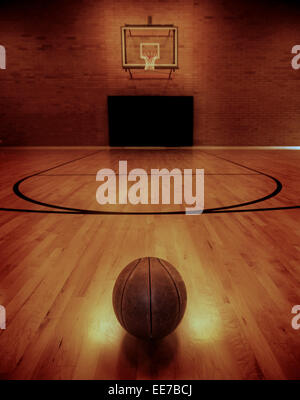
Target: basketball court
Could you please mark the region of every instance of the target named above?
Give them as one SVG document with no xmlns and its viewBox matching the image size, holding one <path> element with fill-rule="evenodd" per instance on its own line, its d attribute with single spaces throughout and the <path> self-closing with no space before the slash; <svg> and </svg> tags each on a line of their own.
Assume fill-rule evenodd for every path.
<svg viewBox="0 0 300 400">
<path fill-rule="evenodd" d="M 34 111 L 11 111 L 5 107 L 0 123 L 3 143 L 0 145 L 0 305 L 5 307 L 5 329 L 0 329 L 0 379 L 49 380 L 300 380 L 300 330 L 292 324 L 293 307 L 300 304 L 300 127 L 288 125 L 294 136 L 284 137 L 280 145 L 270 120 L 270 130 L 260 114 L 253 124 L 271 140 L 268 142 L 241 126 L 244 142 L 237 135 L 220 143 L 205 139 L 205 131 L 199 144 L 199 132 L 206 128 L 215 132 L 234 130 L 250 117 L 248 108 L 244 114 L 243 104 L 233 117 L 223 118 L 224 109 L 221 106 L 199 122 L 197 94 L 179 91 L 181 72 L 189 58 L 184 46 L 185 33 L 179 17 L 167 18 L 164 6 L 161 16 L 155 14 L 158 25 L 148 15 L 152 15 L 149 6 L 141 16 L 118 20 L 112 36 L 116 42 L 118 64 L 113 67 L 113 75 L 100 78 L 114 86 L 118 75 L 122 79 L 122 91 L 115 88 L 105 93 L 105 111 L 96 119 L 106 128 L 102 143 L 98 136 L 89 135 L 91 115 L 76 110 L 75 98 L 64 108 L 63 118 L 54 113 L 53 99 L 41 106 L 47 114 L 47 122 Z M 122 269 L 134 260 L 152 256 L 166 260 L 178 270 L 187 288 L 186 312 L 176 330 L 160 340 L 142 340 L 131 335 L 118 323 L 111 300 L 115 283 Z M 142 169 L 149 177 L 152 169 L 189 170 L 193 179 L 196 170 L 204 170 L 204 206 L 201 212 L 187 216 L 185 204 L 98 204 L 96 193 L 101 183 L 95 179 L 101 169 L 115 171 L 117 181 L 119 178 L 119 161 L 127 161 L 128 170 Z M 130 111 L 132 104 L 125 110 L 130 117 L 126 123 L 109 110 L 109 96 L 148 96 L 142 92 L 142 86 L 150 96 L 193 97 L 192 113 L 182 111 L 179 124 L 177 104 L 166 105 L 168 118 L 174 118 L 169 132 L 161 113 L 158 120 L 152 112 L 143 127 Z M 7 70 L 0 71 L 0 84 L 8 101 L 12 80 L 20 79 L 9 72 L 17 70 L 25 79 L 27 58 L 18 66 L 15 59 L 9 65 L 10 52 L 6 52 Z M 67 62 L 57 73 L 62 75 L 57 82 L 47 82 L 59 103 L 62 85 L 68 86 L 69 77 L 63 75 L 70 67 Z M 21 103 L 38 95 L 26 86 L 28 82 L 19 83 L 23 91 L 13 95 Z M 63 49 L 44 49 L 38 65 L 47 65 L 47 51 L 56 53 L 61 63 L 65 56 L 60 53 Z M 32 35 L 46 35 L 59 29 L 54 24 L 43 30 L 40 24 Z M 216 10 L 205 1 L 205 15 L 220 16 L 220 1 Z M 75 88 L 88 101 L 88 93 L 94 98 L 93 86 Z M 92 2 L 87 1 L 86 13 L 78 14 L 94 22 Z M 64 129 L 59 136 L 49 131 L 57 119 Z M 8 34 L 0 37 L 13 53 L 14 39 Z M 33 130 L 20 129 L 21 122 L 26 120 Z M 286 124 L 285 113 L 279 114 L 277 123 Z M 78 67 L 82 74 L 89 72 L 83 61 Z M 174 200 L 174 180 L 170 180 L 171 200 Z M 12 7 L 3 7 L 6 16 L 12 15 Z M 256 99 L 258 103 L 262 93 L 258 84 Z M 183 13 L 193 13 L 181 2 Z M 26 34 L 33 28 L 23 28 L 18 34 Z M 138 2 L 129 1 L 132 13 Z M 188 56 L 181 65 L 181 53 Z M 298 84 L 294 74 L 290 85 Z M 108 136 L 113 124 L 115 136 Z M 80 130 L 85 135 L 72 138 Z M 285 9 L 292 21 L 292 10 Z M 286 96 L 281 107 L 288 107 Z M 110 10 L 109 1 L 101 4 Z M 208 71 L 203 78 L 210 82 Z M 72 37 L 74 32 L 60 33 Z M 212 23 L 207 17 L 202 24 Z M 150 179 L 147 184 L 150 199 Z M 276 89 L 280 100 L 280 87 Z"/>
</svg>

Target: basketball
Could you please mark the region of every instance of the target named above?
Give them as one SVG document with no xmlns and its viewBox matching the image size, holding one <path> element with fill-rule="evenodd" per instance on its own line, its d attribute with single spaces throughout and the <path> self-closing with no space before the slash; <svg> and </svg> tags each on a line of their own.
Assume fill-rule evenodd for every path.
<svg viewBox="0 0 300 400">
<path fill-rule="evenodd" d="M 118 320 L 125 330 L 137 337 L 144 339 L 159 339 L 164 337 L 173 332 L 182 319 L 185 311 L 187 298 L 186 289 L 184 282 L 178 271 L 168 262 L 159 258 L 149 257 L 145 257 L 133 261 L 124 268 L 119 275 L 115 283 L 113 291 L 113 307 Z"/>
</svg>

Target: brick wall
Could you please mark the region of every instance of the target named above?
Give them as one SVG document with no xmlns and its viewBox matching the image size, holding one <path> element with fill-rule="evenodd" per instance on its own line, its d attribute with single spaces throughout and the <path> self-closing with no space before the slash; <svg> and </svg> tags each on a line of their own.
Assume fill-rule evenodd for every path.
<svg viewBox="0 0 300 400">
<path fill-rule="evenodd" d="M 81 0 L 5 1 L 0 3 L 0 44 L 7 48 L 7 70 L 0 70 L 0 137 L 5 145 L 108 145 L 107 108 L 106 101 L 107 95 L 193 95 L 195 100 L 195 121 L 194 143 L 198 145 L 300 145 L 300 72 L 291 68 L 291 48 L 296 44 L 300 44 L 300 7 L 295 1 L 220 0 Z M 173 76 L 173 80 L 131 80 L 121 67 L 120 27 L 126 23 L 141 24 L 146 23 L 148 14 L 153 17 L 153 24 L 176 24 L 179 28 L 179 70 Z"/>
</svg>

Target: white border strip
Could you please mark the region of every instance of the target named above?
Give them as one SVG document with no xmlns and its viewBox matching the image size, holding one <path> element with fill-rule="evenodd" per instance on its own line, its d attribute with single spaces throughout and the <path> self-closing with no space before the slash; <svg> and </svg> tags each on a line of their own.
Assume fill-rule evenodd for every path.
<svg viewBox="0 0 300 400">
<path fill-rule="evenodd" d="M 120 149 L 125 150 L 129 149 L 154 150 L 193 150 L 251 150 L 300 150 L 300 146 L 200 146 L 168 147 L 159 147 L 147 146 L 145 147 L 139 146 L 140 147 L 128 146 L 68 146 L 0 146 L 0 150 L 11 150 L 9 149 L 18 150 L 46 150 L 50 149 L 57 150 L 83 150 L 87 149 L 98 150 L 115 150 Z"/>
</svg>

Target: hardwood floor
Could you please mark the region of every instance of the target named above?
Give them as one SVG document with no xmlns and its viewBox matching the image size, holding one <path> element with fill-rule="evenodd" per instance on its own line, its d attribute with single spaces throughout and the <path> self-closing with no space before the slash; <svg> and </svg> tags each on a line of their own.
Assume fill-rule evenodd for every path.
<svg viewBox="0 0 300 400">
<path fill-rule="evenodd" d="M 50 150 L 6 150 L 0 152 L 1 171 L 0 182 L 0 303 L 7 308 L 6 330 L 0 330 L 0 378 L 7 379 L 300 379 L 300 331 L 292 328 L 292 307 L 300 302 L 300 208 L 291 208 L 300 205 L 300 151 L 210 150 Z M 178 269 L 186 283 L 188 299 L 186 312 L 182 322 L 175 332 L 159 342 L 147 343 L 129 336 L 119 324 L 113 312 L 111 296 L 114 282 L 123 267 L 137 257 L 152 256 L 166 259 Z M 96 201 L 96 172 L 102 168 L 118 169 L 118 160 L 128 160 L 128 168 L 143 168 L 149 172 L 151 168 L 205 168 L 205 209 L 210 211 L 195 216 L 164 214 L 128 215 L 134 211 L 151 212 L 184 211 L 184 207 L 176 205 L 118 205 L 100 206 Z M 126 213 L 122 215 L 85 213 L 89 210 Z M 14 187 L 16 182 L 33 175 Z"/>
</svg>

